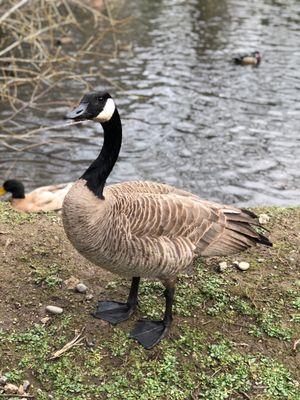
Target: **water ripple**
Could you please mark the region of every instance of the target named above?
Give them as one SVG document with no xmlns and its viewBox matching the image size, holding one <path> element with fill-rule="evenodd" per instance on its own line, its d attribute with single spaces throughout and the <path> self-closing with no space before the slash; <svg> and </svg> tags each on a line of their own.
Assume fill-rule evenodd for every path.
<svg viewBox="0 0 300 400">
<path fill-rule="evenodd" d="M 194 0 L 189 2 L 178 0 L 163 0 L 156 2 L 128 0 L 119 15 L 135 17 L 130 28 L 121 38 L 124 43 L 133 42 L 133 50 L 121 52 L 118 58 L 101 59 L 97 56 L 81 64 L 81 69 L 97 66 L 114 81 L 122 85 L 126 91 L 111 90 L 115 95 L 124 124 L 124 141 L 119 160 L 109 182 L 116 182 L 128 179 L 150 179 L 165 182 L 189 189 L 204 197 L 219 201 L 244 205 L 267 204 L 287 205 L 300 202 L 300 147 L 299 143 L 300 111 L 299 99 L 300 85 L 299 65 L 300 61 L 300 6 L 297 0 L 282 2 L 235 0 Z M 15 175 L 37 184 L 46 184 L 52 181 L 66 181 L 77 178 L 97 154 L 101 141 L 100 128 L 94 125 L 66 130 L 45 132 L 43 140 L 66 139 L 65 145 L 54 144 L 24 154 L 20 157 L 6 149 L 0 153 L 2 170 L 16 162 Z M 230 62 L 236 52 L 259 49 L 264 56 L 259 68 L 237 67 Z M 58 114 L 64 115 L 66 108 L 57 107 L 43 114 L 32 112 L 18 121 L 27 127 L 51 123 Z M 77 99 L 79 86 L 66 87 L 71 98 Z M 100 88 L 105 83 L 95 79 L 94 86 Z"/>
</svg>

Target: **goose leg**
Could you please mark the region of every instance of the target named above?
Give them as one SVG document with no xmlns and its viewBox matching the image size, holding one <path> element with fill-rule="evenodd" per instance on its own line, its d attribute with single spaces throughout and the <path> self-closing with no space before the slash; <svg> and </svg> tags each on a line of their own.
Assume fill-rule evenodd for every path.
<svg viewBox="0 0 300 400">
<path fill-rule="evenodd" d="M 137 307 L 138 290 L 140 279 L 140 277 L 133 277 L 130 291 L 127 302 L 125 303 L 113 301 L 99 301 L 96 311 L 92 315 L 97 318 L 110 322 L 112 324 L 117 324 L 126 320 L 133 314 Z"/>
<path fill-rule="evenodd" d="M 130 335 L 131 338 L 136 339 L 145 349 L 150 349 L 160 342 L 164 338 L 170 327 L 173 319 L 172 314 L 172 308 L 174 299 L 175 287 L 175 281 L 169 281 L 164 283 L 166 288 L 164 292 L 166 303 L 165 313 L 163 320 L 159 321 L 154 321 L 145 319 L 139 320 Z"/>
</svg>

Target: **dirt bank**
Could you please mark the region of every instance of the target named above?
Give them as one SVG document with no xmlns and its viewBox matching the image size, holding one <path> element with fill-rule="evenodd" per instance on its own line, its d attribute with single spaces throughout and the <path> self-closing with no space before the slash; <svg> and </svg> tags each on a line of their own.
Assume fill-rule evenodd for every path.
<svg viewBox="0 0 300 400">
<path fill-rule="evenodd" d="M 7 204 L 0 203 L 0 361 L 0 374 L 5 375 L 11 383 L 19 384 L 26 378 L 33 384 L 29 392 L 40 400 L 49 399 L 204 399 L 208 400 L 231 399 L 299 399 L 300 345 L 294 344 L 300 337 L 300 299 L 299 252 L 300 208 L 268 208 L 255 210 L 270 215 L 268 227 L 274 248 L 259 247 L 229 259 L 222 258 L 200 261 L 195 267 L 195 275 L 181 277 L 177 293 L 174 326 L 168 338 L 151 351 L 146 351 L 127 338 L 136 319 L 145 315 L 159 317 L 163 308 L 162 288 L 159 283 L 143 282 L 140 293 L 140 310 L 130 321 L 115 327 L 89 316 L 99 298 L 126 299 L 129 283 L 99 269 L 85 261 L 71 246 L 65 237 L 59 215 L 53 213 L 42 215 L 22 215 L 10 210 Z M 86 339 L 56 360 L 48 360 L 51 354 L 62 347 L 74 337 L 76 330 L 83 330 Z M 231 267 L 223 273 L 217 272 L 216 267 L 220 261 L 235 261 L 249 261 L 250 269 L 244 272 Z M 87 293 L 81 294 L 67 289 L 63 282 L 73 275 L 88 287 Z M 65 311 L 59 316 L 52 316 L 46 324 L 41 323 L 47 305 L 57 305 Z"/>
</svg>

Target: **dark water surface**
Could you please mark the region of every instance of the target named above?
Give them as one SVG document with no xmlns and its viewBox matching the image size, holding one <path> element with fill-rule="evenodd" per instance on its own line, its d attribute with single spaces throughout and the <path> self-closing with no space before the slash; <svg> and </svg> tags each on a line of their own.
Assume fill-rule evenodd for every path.
<svg viewBox="0 0 300 400">
<path fill-rule="evenodd" d="M 244 205 L 271 204 L 282 205 L 299 204 L 300 186 L 300 2 L 296 0 L 283 1 L 275 0 L 196 0 L 192 1 L 166 0 L 127 0 L 119 10 L 119 17 L 131 15 L 135 18 L 125 27 L 126 31 L 117 36 L 123 45 L 132 43 L 132 48 L 122 49 L 117 57 L 96 55 L 79 66 L 81 70 L 98 69 L 125 90 L 121 90 L 100 79 L 89 78 L 95 88 L 108 88 L 118 104 L 123 123 L 124 137 L 120 158 L 108 182 L 117 182 L 132 179 L 149 179 L 164 182 L 188 189 L 206 198 L 222 202 Z M 101 142 L 101 126 L 91 123 L 76 127 L 47 131 L 35 139 L 58 141 L 20 154 L 1 146 L 0 152 L 1 176 L 25 178 L 28 188 L 76 179 L 96 156 Z M 59 124 L 68 107 L 48 106 L 21 116 L 18 121 L 27 129 L 41 125 Z M 259 68 L 234 66 L 230 61 L 235 53 L 259 49 L 264 56 Z M 63 92 L 75 101 L 80 98 L 84 90 L 80 83 L 68 83 Z M 105 51 L 109 53 L 112 46 L 109 39 L 105 45 Z M 95 34 L 92 29 L 87 34 Z"/>
</svg>

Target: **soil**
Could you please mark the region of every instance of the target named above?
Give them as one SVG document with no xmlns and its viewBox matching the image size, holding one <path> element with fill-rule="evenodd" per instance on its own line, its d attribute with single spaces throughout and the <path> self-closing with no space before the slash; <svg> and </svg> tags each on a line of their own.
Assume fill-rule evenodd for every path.
<svg viewBox="0 0 300 400">
<path fill-rule="evenodd" d="M 182 324 L 186 324 L 205 333 L 207 347 L 216 341 L 216 331 L 245 354 L 260 354 L 283 364 L 295 379 L 299 378 L 300 364 L 300 345 L 295 347 L 296 340 L 300 339 L 299 323 L 294 323 L 291 316 L 298 312 L 294 305 L 299 296 L 300 277 L 299 273 L 300 257 L 300 208 L 265 208 L 254 211 L 268 213 L 271 220 L 267 226 L 270 231 L 269 237 L 274 244 L 272 248 L 260 246 L 231 258 L 213 258 L 202 261 L 201 279 L 207 275 L 214 282 L 215 277 L 221 276 L 225 283 L 224 302 L 220 297 L 214 297 L 221 286 L 201 291 L 201 307 L 194 307 L 191 316 L 188 308 L 181 311 L 180 304 L 185 301 L 183 289 L 178 290 L 178 305 L 175 309 L 175 321 L 171 332 L 164 342 L 176 342 L 180 336 Z M 1 292 L 0 305 L 0 329 L 7 335 L 24 332 L 41 323 L 47 305 L 55 305 L 63 308 L 64 314 L 68 316 L 68 339 L 72 338 L 74 331 L 84 327 L 87 343 L 99 344 L 110 339 L 116 329 L 104 321 L 94 319 L 90 314 L 94 309 L 98 299 L 113 298 L 117 300 L 125 299 L 128 293 L 129 283 L 91 264 L 78 254 L 66 238 L 59 214 L 52 213 L 42 214 L 20 214 L 10 209 L 8 205 L 0 202 L 0 288 Z M 0 352 L 1 359 L 0 374 L 18 365 L 20 354 L 16 354 L 5 345 Z M 218 262 L 227 261 L 229 265 L 235 260 L 250 262 L 250 269 L 243 272 L 231 267 L 223 274 L 217 271 Z M 87 294 L 81 294 L 67 288 L 63 282 L 73 276 L 88 287 Z M 254 311 L 237 313 L 230 303 L 231 298 L 244 302 Z M 26 378 L 35 383 L 35 389 L 42 387 L 34 371 L 25 367 Z M 128 334 L 135 320 L 145 314 L 146 307 L 135 318 L 121 325 L 120 330 Z M 192 274 L 180 278 L 180 284 L 187 285 L 188 291 L 192 291 L 195 284 Z M 159 311 L 164 307 L 160 288 L 152 288 L 151 296 L 159 296 Z M 278 319 L 265 322 L 257 315 L 271 315 L 274 308 Z M 221 311 L 214 313 L 204 312 L 217 303 Z M 109 365 L 119 365 L 120 359 L 110 356 Z M 259 331 L 258 335 L 249 335 L 249 329 L 252 325 Z M 148 353 L 150 357 L 159 357 L 159 350 L 153 349 Z M 146 289 L 141 294 L 140 303 L 147 302 Z M 187 294 L 187 301 L 195 301 L 194 294 Z M 49 324 L 54 320 L 61 317 L 51 316 Z M 223 301 L 225 305 L 224 319 L 222 309 Z M 284 339 L 285 330 L 291 333 Z M 276 326 L 279 321 L 281 332 Z M 79 398 L 94 398 L 88 396 Z M 226 297 L 227 290 L 230 297 Z"/>
</svg>

